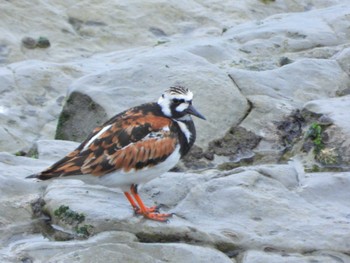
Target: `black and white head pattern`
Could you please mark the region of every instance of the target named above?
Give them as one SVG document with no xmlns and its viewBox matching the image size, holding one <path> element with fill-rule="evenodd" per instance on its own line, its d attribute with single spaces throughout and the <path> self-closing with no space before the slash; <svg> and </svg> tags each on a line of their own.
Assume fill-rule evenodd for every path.
<svg viewBox="0 0 350 263">
<path fill-rule="evenodd" d="M 174 119 L 179 119 L 184 117 L 189 114 L 187 110 L 192 106 L 193 93 L 188 89 L 184 87 L 180 86 L 174 86 L 169 89 L 162 94 L 158 101 L 163 113 L 167 116 Z"/>
</svg>

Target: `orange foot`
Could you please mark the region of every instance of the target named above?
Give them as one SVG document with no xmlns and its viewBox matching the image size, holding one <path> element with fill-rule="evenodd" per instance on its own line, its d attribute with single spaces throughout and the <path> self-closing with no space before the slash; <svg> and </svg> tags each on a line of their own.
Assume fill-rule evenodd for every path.
<svg viewBox="0 0 350 263">
<path fill-rule="evenodd" d="M 160 206 L 156 206 L 148 207 L 145 206 L 144 208 L 146 213 L 159 213 L 159 210 Z M 143 213 L 141 209 L 137 206 L 133 207 L 135 214 L 139 215 L 143 215 Z"/>
<path fill-rule="evenodd" d="M 133 207 L 135 214 L 139 215 L 143 215 L 145 218 L 157 221 L 165 222 L 169 220 L 168 219 L 170 216 L 171 218 L 173 214 L 161 213 L 159 212 L 159 208 L 161 207 L 160 205 L 158 206 L 146 207 L 145 205 L 144 210 L 143 212 L 141 208 L 137 207 L 139 206 Z"/>
<path fill-rule="evenodd" d="M 158 213 L 157 212 L 153 213 L 149 213 L 143 214 L 144 217 L 149 219 L 161 222 L 168 222 L 168 218 L 173 216 L 173 214 L 162 213 Z"/>
<path fill-rule="evenodd" d="M 145 218 L 157 221 L 163 222 L 167 222 L 169 217 L 170 217 L 174 214 L 159 213 L 159 210 L 160 206 L 158 206 L 146 207 L 137 192 L 137 188 L 134 184 L 130 189 L 131 194 L 127 192 L 123 192 L 129 201 L 133 208 L 133 209 L 137 215 L 143 215 Z"/>
</svg>

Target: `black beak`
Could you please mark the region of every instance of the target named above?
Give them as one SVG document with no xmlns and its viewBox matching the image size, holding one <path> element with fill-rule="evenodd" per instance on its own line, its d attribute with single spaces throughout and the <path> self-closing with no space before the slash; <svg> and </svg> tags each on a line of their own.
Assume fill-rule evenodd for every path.
<svg viewBox="0 0 350 263">
<path fill-rule="evenodd" d="M 186 113 L 187 111 L 187 113 L 202 119 L 205 120 L 207 119 L 200 113 L 191 105 L 187 108 Z"/>
</svg>

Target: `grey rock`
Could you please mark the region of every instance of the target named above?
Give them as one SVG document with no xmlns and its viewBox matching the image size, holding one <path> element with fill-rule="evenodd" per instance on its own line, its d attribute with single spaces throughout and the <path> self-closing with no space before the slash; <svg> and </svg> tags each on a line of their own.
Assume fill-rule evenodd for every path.
<svg viewBox="0 0 350 263">
<path fill-rule="evenodd" d="M 73 95 L 80 94 L 81 98 L 87 96 L 96 104 L 104 109 L 108 118 L 130 107 L 147 102 L 156 101 L 165 89 L 175 84 L 181 84 L 191 89 L 194 93 L 194 106 L 206 117 L 208 121 L 195 120 L 197 129 L 203 131 L 198 133 L 197 145 L 203 148 L 207 147 L 209 141 L 222 136 L 230 127 L 239 123 L 248 110 L 248 103 L 238 90 L 234 88 L 231 81 L 225 73 L 203 59 L 188 52 L 160 48 L 135 56 L 130 53 L 131 57 L 117 53 L 111 54 L 103 59 L 111 62 L 116 59 L 120 62 L 115 65 L 107 64 L 108 68 L 97 73 L 89 75 L 77 80 L 70 86 L 68 104 Z M 67 121 L 64 125 L 72 131 L 79 129 L 85 130 L 85 136 L 80 136 L 79 140 L 83 139 L 91 130 L 91 124 L 98 125 L 97 121 L 86 117 L 89 105 L 82 105 L 73 113 L 74 122 Z M 64 139 L 75 140 L 74 134 Z M 65 110 L 61 115 L 68 114 Z M 217 127 L 222 127 L 218 131 Z M 232 105 L 232 107 L 225 106 Z"/>
<path fill-rule="evenodd" d="M 230 75 L 239 88 L 252 104 L 252 108 L 248 116 L 239 125 L 252 132 L 263 138 L 255 152 L 265 155 L 269 162 L 278 160 L 279 152 L 283 150 L 281 146 L 280 137 L 277 130 L 277 124 L 293 113 L 297 109 L 301 109 L 305 103 L 318 99 L 323 99 L 336 96 L 338 91 L 346 89 L 350 80 L 348 76 L 342 69 L 337 62 L 329 60 L 303 59 L 287 65 L 281 68 L 267 71 L 252 71 L 237 69 L 231 71 Z"/>
<path fill-rule="evenodd" d="M 345 133 L 350 134 L 350 125 L 346 118 L 343 117 L 348 114 L 348 110 L 350 106 L 350 95 L 346 96 L 341 96 L 343 97 L 315 100 L 311 101 L 305 104 L 304 108 L 309 111 L 319 114 L 324 114 L 333 120 L 335 125 L 341 128 Z"/>
<path fill-rule="evenodd" d="M 306 255 L 295 253 L 277 252 L 269 251 L 265 252 L 261 251 L 247 251 L 242 258 L 242 263 L 263 263 L 267 262 L 272 263 L 293 263 L 316 262 L 327 262 L 331 263 L 346 262 L 350 261 L 350 257 L 345 254 L 328 251 L 317 252 L 307 253 Z"/>
<path fill-rule="evenodd" d="M 85 241 L 51 242 L 36 241 L 34 240 L 30 243 L 18 243 L 13 249 L 18 258 L 28 258 L 37 262 L 103 262 L 107 261 L 120 262 L 207 262 L 232 262 L 229 258 L 219 251 L 209 248 L 186 244 L 165 244 L 155 243 L 151 244 L 143 243 L 138 243 L 136 237 L 128 233 L 113 231 L 99 234 Z"/>
<path fill-rule="evenodd" d="M 0 151 L 16 152 L 23 149 L 28 150 L 34 140 L 43 137 L 52 139 L 55 133 L 58 115 L 61 109 L 61 99 L 65 93 L 66 88 L 73 78 L 69 75 L 77 71 L 73 66 L 32 60 L 16 63 L 0 68 L 0 76 L 2 80 L 0 84 L 0 90 L 1 94 L 0 105 L 0 133 L 1 137 L 0 142 Z"/>
<path fill-rule="evenodd" d="M 329 198 L 323 195 L 326 191 L 317 191 L 318 186 L 311 187 L 313 181 L 308 174 L 297 184 L 295 168 L 287 166 L 259 166 L 255 170 L 219 173 L 215 171 L 199 174 L 168 173 L 148 183 L 140 192 L 146 204 L 163 204 L 162 211 L 175 213 L 169 224 L 164 224 L 145 220 L 141 217 L 134 216 L 131 208 L 120 190 L 84 184 L 82 181 L 65 179 L 51 182 L 45 192 L 46 211 L 53 215 L 56 209 L 62 205 L 67 205 L 74 211 L 85 214 L 84 224 L 93 225 L 93 234 L 109 230 L 121 230 L 136 234 L 140 240 L 156 242 L 163 240 L 202 242 L 226 252 L 233 250 L 237 246 L 259 249 L 270 248 L 289 251 L 325 250 L 346 251 L 350 245 L 345 236 L 348 230 L 349 212 L 346 206 L 348 198 L 343 195 L 344 204 L 335 204 L 340 193 L 346 194 L 348 180 L 344 180 L 348 174 L 344 172 L 342 180 L 333 180 L 334 175 L 326 172 L 318 177 L 324 186 L 328 185 Z M 53 216 L 53 222 L 71 231 L 70 225 Z M 333 189 L 340 191 L 336 196 L 330 197 L 335 192 Z M 334 209 L 328 209 L 331 199 Z M 294 176 L 293 180 L 286 179 L 288 175 Z M 311 196 L 316 201 L 310 201 Z M 337 187 L 341 182 L 342 188 Z"/>
<path fill-rule="evenodd" d="M 265 175 L 270 178 L 272 178 L 278 181 L 284 185 L 284 186 L 290 190 L 297 189 L 300 185 L 300 175 L 298 171 L 294 166 L 293 164 L 289 164 L 285 165 L 262 165 L 245 168 L 250 170 L 250 169 L 258 171 L 260 174 Z"/>
<path fill-rule="evenodd" d="M 343 255 L 350 247 L 346 236 L 349 231 L 349 206 L 348 201 L 349 173 L 327 173 L 299 175 L 299 171 L 292 162 L 290 165 L 266 165 L 223 172 L 212 170 L 204 171 L 200 174 L 178 173 L 167 173 L 145 185 L 140 192 L 146 204 L 163 204 L 161 211 L 176 213 L 168 224 L 146 220 L 134 214 L 123 194 L 119 189 L 112 189 L 96 185 L 89 185 L 75 178 L 40 182 L 24 179 L 26 175 L 46 166 L 59 156 L 52 155 L 52 159 L 40 160 L 6 154 L 2 154 L 0 162 L 4 178 L 5 199 L 14 198 L 23 203 L 6 216 L 16 215 L 15 228 L 11 228 L 11 223 L 3 221 L 5 228 L 2 228 L 2 252 L 11 260 L 13 256 L 34 259 L 44 258 L 78 260 L 74 257 L 86 258 L 100 253 L 123 258 L 130 258 L 130 254 L 122 252 L 134 249 L 150 260 L 168 259 L 170 251 L 182 251 L 178 256 L 185 255 L 192 260 L 208 253 L 210 258 L 217 258 L 223 262 L 229 258 L 215 250 L 178 244 L 166 244 L 170 242 L 188 242 L 201 244 L 218 249 L 228 254 L 238 254 L 248 258 L 254 258 L 254 254 L 236 252 L 238 247 L 244 250 L 270 251 L 284 251 L 292 254 L 297 252 L 316 251 L 320 253 L 310 258 L 322 258 L 323 252 Z M 123 231 L 122 239 L 116 242 L 102 241 L 89 250 L 81 241 L 53 242 L 44 242 L 31 226 L 30 202 L 40 197 L 40 189 L 45 188 L 43 198 L 46 203 L 43 209 L 52 216 L 52 223 L 69 232 L 75 231 L 71 225 L 54 215 L 54 211 L 62 205 L 69 206 L 71 210 L 86 215 L 83 224 L 92 225 L 91 236 L 87 241 L 88 245 L 106 231 Z M 58 154 L 68 143 L 56 141 L 51 143 L 45 141 L 39 148 L 43 154 L 50 149 Z M 11 192 L 9 176 L 14 176 L 16 187 Z M 22 194 L 18 195 L 15 190 L 23 184 Z M 143 244 L 135 241 L 133 235 L 137 236 L 138 241 L 153 243 Z M 276 257 L 280 256 L 268 254 L 262 257 Z M 12 237 L 17 232 L 15 244 Z M 31 234 L 26 239 L 24 233 Z M 13 206 L 12 200 L 8 205 Z"/>
<path fill-rule="evenodd" d="M 336 160 L 344 171 L 350 163 L 348 111 L 349 107 L 349 5 L 340 0 L 303 0 L 296 1 L 237 1 L 233 6 L 230 2 L 201 1 L 153 2 L 105 1 L 103 5 L 83 2 L 71 5 L 61 1 L 16 4 L 10 1 L 2 2 L 0 53 L 0 108 L 0 150 L 5 152 L 0 154 L 0 262 L 47 262 L 108 261 L 112 258 L 117 261 L 150 262 L 228 262 L 232 261 L 245 262 L 348 262 L 350 214 L 349 207 L 349 172 L 304 173 L 303 166 L 311 155 L 296 151 L 291 162 L 281 165 L 274 164 L 282 148 L 276 124 L 295 110 L 301 108 L 330 119 L 323 123 L 328 139 L 322 159 L 329 162 Z M 195 106 L 207 116 L 208 122 L 196 121 L 199 136 L 197 145 L 204 149 L 210 141 L 223 137 L 232 126 L 248 130 L 263 138 L 254 152 L 262 155 L 261 164 L 222 172 L 215 170 L 179 173 L 167 173 L 145 185 L 140 192 L 147 204 L 163 204 L 161 211 L 176 213 L 167 225 L 135 216 L 121 190 L 88 184 L 76 178 L 43 182 L 23 179 L 28 175 L 44 169 L 75 147 L 75 143 L 47 140 L 54 138 L 59 114 L 64 104 L 64 95 L 78 94 L 78 101 L 67 109 L 76 117 L 70 125 L 78 122 L 74 129 L 79 132 L 78 141 L 98 123 L 129 107 L 145 102 L 156 100 L 162 91 L 174 83 L 186 85 L 195 92 Z M 44 237 L 43 216 L 32 219 L 32 212 L 45 212 L 52 216 L 50 223 L 56 232 L 65 232 L 70 237 L 81 238 L 73 224 L 57 216 L 54 211 L 62 205 L 69 206 L 71 210 L 84 215 L 84 220 L 79 226 L 89 228 L 87 240 L 50 241 Z M 45 35 L 52 45 L 47 49 L 27 49 L 20 44 L 26 34 L 36 39 Z M 26 150 L 37 140 L 38 159 L 16 156 L 6 153 Z M 24 23 L 17 23 L 19 15 Z M 81 109 L 74 111 L 74 104 Z"/>
<path fill-rule="evenodd" d="M 333 121 L 333 125 L 332 125 L 325 129 L 325 131 L 328 135 L 328 139 L 326 143 L 326 148 L 321 151 L 321 161 L 326 164 L 342 167 L 347 170 L 349 169 L 350 165 L 350 153 L 349 149 L 350 143 L 350 127 L 349 123 L 346 118 L 350 105 L 350 95 L 342 96 L 342 97 L 311 101 L 305 104 L 304 108 L 309 111 L 317 114 L 321 114 L 325 115 Z"/>
<path fill-rule="evenodd" d="M 39 198 L 40 189 L 40 185 L 31 183 L 33 182 L 23 180 L 23 177 L 32 173 L 38 167 L 45 162 L 23 157 L 18 157 L 5 153 L 0 153 L 0 168 L 1 172 L 0 177 L 0 212 L 0 248 L 4 246 L 14 239 L 20 239 L 33 232 L 31 202 L 33 202 Z"/>
<path fill-rule="evenodd" d="M 52 162 L 58 161 L 60 159 L 79 146 L 79 143 L 70 141 L 56 140 L 39 140 L 35 142 L 34 149 L 32 149 L 38 153 L 38 158 L 42 160 L 48 160 Z"/>
<path fill-rule="evenodd" d="M 349 75 L 350 75 L 350 58 L 349 52 L 350 54 L 350 48 L 345 48 L 345 49 L 339 52 L 333 57 L 340 65 L 345 72 Z M 349 89 L 347 89 L 347 94 L 349 94 Z M 344 93 L 343 95 L 345 95 Z"/>
<path fill-rule="evenodd" d="M 21 5 L 16 5 L 6 2 L 1 6 L 5 15 L 1 17 L 1 24 L 8 25 L 1 29 L 2 41 L 11 51 L 4 54 L 8 63 L 29 59 L 65 61 L 88 56 L 97 52 L 106 52 L 143 46 L 151 47 L 164 40 L 182 42 L 189 38 L 198 38 L 206 36 L 221 36 L 223 29 L 228 29 L 242 22 L 254 20 L 260 20 L 272 15 L 287 12 L 302 12 L 300 16 L 307 16 L 304 11 L 314 10 L 344 3 L 340 0 L 333 1 L 323 0 L 302 0 L 297 3 L 291 2 L 286 3 L 277 1 L 272 4 L 267 5 L 260 1 L 249 2 L 245 1 L 239 2 L 234 5 L 227 3 L 217 3 L 209 1 L 199 2 L 195 1 L 173 2 L 168 5 L 157 1 L 153 4 L 137 1 L 131 4 L 127 1 L 114 2 L 109 0 L 102 6 L 93 2 L 86 6 L 83 2 L 72 5 L 64 5 L 59 1 L 54 1 L 47 5 L 40 2 L 35 5 L 28 3 Z M 52 48 L 45 50 L 26 50 L 21 48 L 19 44 L 23 36 L 23 32 L 34 37 L 46 36 L 51 40 Z M 12 13 L 20 14 L 25 23 L 18 24 Z M 168 36 L 154 34 L 149 28 L 158 28 Z M 328 16 L 332 18 L 342 10 L 331 11 Z M 51 18 L 43 24 L 42 19 L 47 17 Z M 326 23 L 319 19 L 322 25 Z M 301 22 L 301 26 L 305 25 Z"/>
<path fill-rule="evenodd" d="M 261 21 L 253 21 L 241 24 L 226 31 L 224 36 L 234 42 L 240 43 L 240 50 L 254 59 L 259 60 L 259 57 L 271 58 L 272 55 L 306 51 L 305 54 L 315 48 L 321 47 L 338 45 L 347 43 L 347 39 L 349 36 L 349 32 L 346 27 L 348 5 L 336 5 L 323 9 L 317 9 L 306 12 L 299 13 L 277 14 Z M 267 62 L 270 68 L 272 64 Z"/>
</svg>

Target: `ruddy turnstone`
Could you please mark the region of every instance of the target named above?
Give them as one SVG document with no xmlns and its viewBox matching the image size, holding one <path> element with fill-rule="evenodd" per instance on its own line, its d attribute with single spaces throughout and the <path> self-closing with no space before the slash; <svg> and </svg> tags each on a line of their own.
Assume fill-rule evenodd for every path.
<svg viewBox="0 0 350 263">
<path fill-rule="evenodd" d="M 100 126 L 94 129 L 85 141 L 72 152 L 42 172 L 27 177 L 43 180 L 74 175 L 83 180 L 107 186 L 121 188 L 136 213 L 142 215 L 146 218 L 158 221 L 166 221 L 172 214 L 159 213 L 159 206 L 146 207 L 138 194 L 138 186 L 143 184 L 166 172 L 175 166 L 181 157 L 187 154 L 194 143 L 196 138 L 196 130 L 191 115 L 198 117 L 205 120 L 204 116 L 197 111 L 192 105 L 193 93 L 185 87 L 175 86 L 164 92 L 156 103 L 149 103 L 134 107 L 118 114 Z"/>
</svg>

